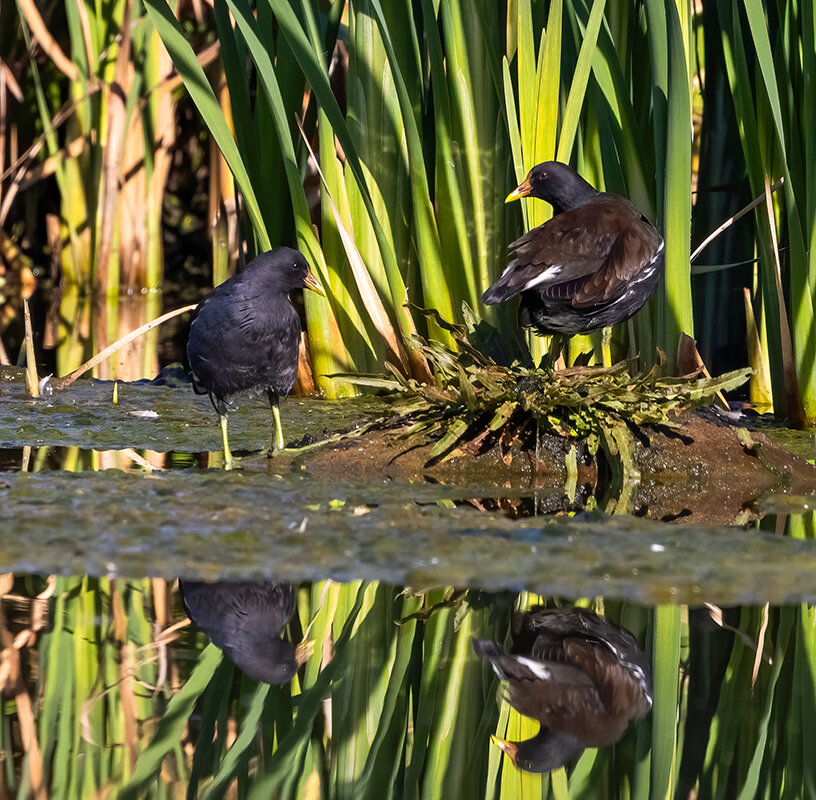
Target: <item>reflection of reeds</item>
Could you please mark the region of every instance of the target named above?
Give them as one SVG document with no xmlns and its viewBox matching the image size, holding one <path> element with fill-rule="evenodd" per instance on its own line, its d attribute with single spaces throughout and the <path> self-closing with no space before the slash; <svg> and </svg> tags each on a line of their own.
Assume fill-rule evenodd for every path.
<svg viewBox="0 0 816 800">
<path fill-rule="evenodd" d="M 309 636 L 316 645 L 300 676 L 288 687 L 270 687 L 247 680 L 201 635 L 181 638 L 166 611 L 165 582 L 53 578 L 51 603 L 47 618 L 32 615 L 25 597 L 48 589 L 39 578 L 17 578 L 12 603 L 10 575 L 3 584 L 3 665 L 3 692 L 18 702 L 4 705 L 2 749 L 23 754 L 6 760 L 5 787 L 13 794 L 25 779 L 38 786 L 36 753 L 41 753 L 40 797 L 115 791 L 120 797 L 139 797 L 190 782 L 189 796 L 215 797 L 237 785 L 251 797 L 359 797 L 380 796 L 419 797 L 551 798 L 688 796 L 725 797 L 780 797 L 783 784 L 795 796 L 806 796 L 815 768 L 796 745 L 812 723 L 814 645 L 812 612 L 807 606 L 747 607 L 737 612 L 663 606 L 652 612 L 622 603 L 605 603 L 606 616 L 631 628 L 650 647 L 655 676 L 655 711 L 613 748 L 586 751 L 576 763 L 541 777 L 516 771 L 490 742 L 490 734 L 518 740 L 536 732 L 536 724 L 517 715 L 502 701 L 495 676 L 471 652 L 471 635 L 505 640 L 513 597 L 437 590 L 412 596 L 380 582 L 301 586 L 290 635 L 298 637 L 311 621 Z M 813 518 L 792 522 L 792 535 L 813 536 Z M 188 672 L 191 643 L 201 655 Z M 540 599 L 521 597 L 525 606 Z"/>
<path fill-rule="evenodd" d="M 58 241 L 64 298 L 60 317 L 71 321 L 74 297 L 92 292 L 97 301 L 82 353 L 71 352 L 71 330 L 58 341 L 57 370 L 67 372 L 87 351 L 102 349 L 120 329 L 119 293 L 146 295 L 145 315 L 157 315 L 163 264 L 161 226 L 162 201 L 175 129 L 174 106 L 165 78 L 171 64 L 163 46 L 130 1 L 96 9 L 97 18 L 83 6 L 66 3 L 70 51 L 67 56 L 51 36 L 33 2 L 20 5 L 20 24 L 26 36 L 32 35 L 65 77 L 69 99 L 59 110 L 52 109 L 52 97 L 61 90 L 48 71 L 30 62 L 37 109 L 44 134 L 12 167 L 12 201 L 20 185 L 28 189 L 53 175 L 58 191 L 61 225 Z M 120 377 L 136 377 L 155 370 L 155 339 L 151 348 L 133 353 L 130 369 L 120 369 Z M 38 167 L 31 162 L 42 145 L 50 158 Z M 114 374 L 115 367 L 99 366 L 103 377 Z M 129 331 L 135 320 L 127 318 L 123 321 Z M 4 219 L 10 207 L 3 207 Z"/>
</svg>

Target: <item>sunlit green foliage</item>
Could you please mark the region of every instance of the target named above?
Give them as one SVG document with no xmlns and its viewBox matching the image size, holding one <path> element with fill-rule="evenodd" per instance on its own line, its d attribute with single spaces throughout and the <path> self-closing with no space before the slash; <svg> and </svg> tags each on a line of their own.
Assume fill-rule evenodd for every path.
<svg viewBox="0 0 816 800">
<path fill-rule="evenodd" d="M 148 0 L 145 12 L 114 0 L 92 7 L 66 3 L 67 39 L 41 43 L 53 64 L 27 63 L 27 100 L 43 131 L 29 158 L 53 157 L 46 166 L 59 191 L 62 272 L 66 289 L 59 338 L 61 371 L 77 359 L 84 328 L 90 328 L 95 350 L 118 324 L 113 305 L 102 314 L 79 305 L 73 288 L 146 290 L 151 304 L 161 279 L 159 218 L 172 136 L 169 63 L 159 36 L 235 179 L 250 250 L 294 242 L 305 251 L 329 290 L 329 298 L 306 297 L 311 372 L 302 384 L 336 396 L 354 388 L 327 375 L 380 370 L 385 359 L 416 379 L 428 379 L 427 366 L 412 344 L 416 328 L 446 341 L 446 332 L 410 314 L 405 301 L 432 308 L 458 323 L 462 301 L 508 336 L 515 327 L 514 308 L 483 308 L 478 298 L 506 264 L 506 246 L 522 229 L 546 220 L 549 207 L 533 200 L 505 209 L 502 198 L 534 163 L 551 157 L 571 162 L 596 186 L 627 195 L 666 235 L 666 279 L 632 326 L 622 326 L 611 339 L 614 359 L 637 354 L 648 362 L 659 345 L 673 364 L 678 332 L 692 333 L 697 319 L 701 351 L 732 366 L 746 315 L 749 354 L 757 371 L 751 396 L 772 391 L 776 412 L 805 423 L 816 418 L 813 311 L 815 218 L 811 144 L 813 21 L 810 6 L 779 0 L 768 6 L 752 0 L 695 7 L 687 0 L 539 0 L 397 3 L 390 0 L 263 2 L 256 8 L 246 0 L 218 0 L 211 15 L 183 28 L 166 0 Z M 689 268 L 692 220 L 696 239 L 714 231 L 735 208 L 732 198 L 763 197 L 767 180 L 785 179 L 772 201 L 757 206 L 753 227 L 729 228 L 707 254 L 742 253 L 742 262 L 695 264 L 693 285 Z M 39 32 L 32 4 L 23 4 L 16 20 L 23 43 Z M 217 32 L 219 58 L 192 50 Z M 218 243 L 213 275 L 226 275 Z M 528 343 L 537 361 L 544 344 L 534 335 Z M 31 189 L 17 163 L 10 177 Z M 153 356 L 148 345 L 141 368 L 148 370 Z M 754 276 L 744 264 L 756 250 Z M 224 198 L 214 192 L 209 205 L 217 208 Z M 590 346 L 576 339 L 573 354 Z M 14 191 L 1 209 L 8 214 Z"/>
<path fill-rule="evenodd" d="M 417 336 L 418 347 L 432 366 L 436 377 L 435 385 L 424 384 L 394 372 L 394 378 L 363 376 L 349 378 L 355 383 L 396 393 L 388 399 L 405 428 L 404 436 L 429 433 L 439 436 L 430 451 L 432 458 L 462 455 L 465 447 L 478 450 L 488 437 L 490 446 L 497 440 L 533 442 L 540 433 L 549 432 L 588 440 L 593 453 L 602 441 L 607 451 L 617 452 L 621 438 L 632 438 L 628 428 L 656 424 L 667 428 L 678 427 L 680 413 L 714 403 L 718 392 L 733 390 L 748 381 L 751 369 L 741 369 L 717 378 L 699 376 L 677 378 L 664 376 L 664 363 L 639 373 L 625 362 L 606 368 L 575 367 L 562 371 L 537 369 L 515 363 L 510 366 L 498 363 L 484 353 L 492 345 L 506 353 L 509 348 L 500 346 L 495 330 L 487 334 L 472 325 L 451 325 L 432 312 L 438 326 L 445 328 L 456 342 L 457 351 Z"/>
</svg>

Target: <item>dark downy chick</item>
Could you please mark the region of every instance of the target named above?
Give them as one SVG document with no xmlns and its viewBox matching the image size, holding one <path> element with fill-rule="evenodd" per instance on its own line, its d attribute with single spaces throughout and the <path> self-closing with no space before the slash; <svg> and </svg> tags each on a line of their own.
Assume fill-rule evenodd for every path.
<svg viewBox="0 0 816 800">
<path fill-rule="evenodd" d="M 240 669 L 253 679 L 272 684 L 284 684 L 293 677 L 299 665 L 307 660 L 311 652 L 310 642 L 296 645 L 281 638 L 281 632 L 293 613 L 295 602 L 294 588 L 289 584 L 266 581 L 258 582 L 228 582 L 208 583 L 179 579 L 179 586 L 188 616 Z"/>
</svg>

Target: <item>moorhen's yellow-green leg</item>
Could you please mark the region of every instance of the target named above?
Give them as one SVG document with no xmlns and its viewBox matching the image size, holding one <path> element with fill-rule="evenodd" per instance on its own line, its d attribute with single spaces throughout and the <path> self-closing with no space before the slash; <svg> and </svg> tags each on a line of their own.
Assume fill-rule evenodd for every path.
<svg viewBox="0 0 816 800">
<path fill-rule="evenodd" d="M 227 428 L 227 405 L 224 398 L 217 397 L 211 392 L 209 392 L 209 398 L 219 418 L 222 436 L 222 440 L 224 456 L 224 469 L 231 470 L 235 464 L 229 448 Z"/>
<path fill-rule="evenodd" d="M 611 360 L 611 350 L 612 328 L 611 326 L 606 326 L 602 329 L 601 340 L 601 345 L 602 355 L 601 362 L 603 367 L 609 367 L 612 365 Z"/>
<path fill-rule="evenodd" d="M 279 405 L 279 397 L 277 393 L 270 390 L 268 393 L 269 402 L 272 409 L 275 422 L 275 439 L 273 445 L 273 452 L 284 449 L 284 441 L 280 414 Z"/>
<path fill-rule="evenodd" d="M 234 465 L 233 457 L 229 448 L 227 428 L 227 417 L 226 413 L 219 413 L 222 436 L 224 456 L 224 468 L 227 470 L 231 470 Z"/>
</svg>

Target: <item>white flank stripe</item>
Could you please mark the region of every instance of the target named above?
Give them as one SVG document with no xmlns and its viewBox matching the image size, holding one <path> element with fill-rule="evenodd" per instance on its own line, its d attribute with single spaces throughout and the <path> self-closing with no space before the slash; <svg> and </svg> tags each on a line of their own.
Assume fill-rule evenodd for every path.
<svg viewBox="0 0 816 800">
<path fill-rule="evenodd" d="M 522 656 L 516 656 L 515 659 L 518 663 L 526 667 L 538 678 L 542 680 L 550 680 L 552 677 L 552 673 L 545 664 Z"/>
<path fill-rule="evenodd" d="M 563 268 L 559 265 L 555 265 L 548 268 L 542 273 L 526 283 L 523 290 L 528 290 L 536 286 L 549 281 L 557 277 L 561 272 Z"/>
</svg>

